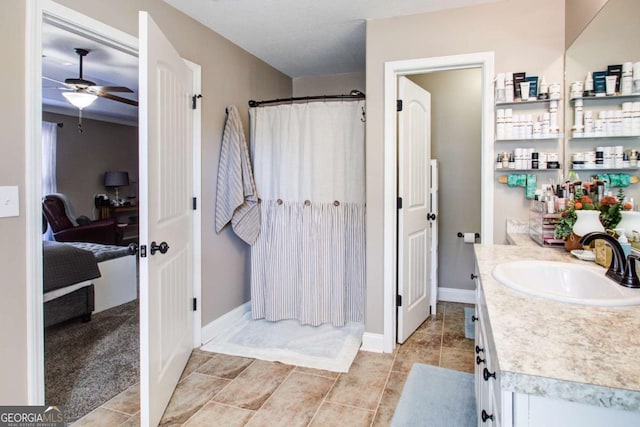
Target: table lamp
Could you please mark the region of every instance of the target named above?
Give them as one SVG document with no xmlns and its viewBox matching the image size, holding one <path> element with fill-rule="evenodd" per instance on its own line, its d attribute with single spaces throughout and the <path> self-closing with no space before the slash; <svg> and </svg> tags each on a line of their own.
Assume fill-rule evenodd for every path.
<svg viewBox="0 0 640 427">
<path fill-rule="evenodd" d="M 129 186 L 129 177 L 128 172 L 124 171 L 107 171 L 104 175 L 104 186 L 108 188 L 115 188 L 116 195 L 115 204 L 116 206 L 120 206 L 122 203 L 119 197 L 119 187 L 125 186 Z"/>
</svg>

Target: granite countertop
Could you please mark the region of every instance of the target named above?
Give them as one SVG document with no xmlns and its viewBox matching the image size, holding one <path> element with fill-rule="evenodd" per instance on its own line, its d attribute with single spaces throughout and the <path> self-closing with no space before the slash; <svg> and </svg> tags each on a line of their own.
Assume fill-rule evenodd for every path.
<svg viewBox="0 0 640 427">
<path fill-rule="evenodd" d="M 594 265 L 577 259 L 560 249 L 544 248 L 525 238 L 525 234 L 510 230 L 510 241 L 522 244 L 512 245 L 493 245 L 475 244 L 474 248 L 487 306 L 489 324 L 493 334 L 503 389 L 551 398 L 556 398 L 599 406 L 636 411 L 640 411 L 640 306 L 624 307 L 592 307 L 551 301 L 527 295 L 505 287 L 494 279 L 491 273 L 495 265 L 502 262 L 527 259 L 572 262 Z"/>
</svg>

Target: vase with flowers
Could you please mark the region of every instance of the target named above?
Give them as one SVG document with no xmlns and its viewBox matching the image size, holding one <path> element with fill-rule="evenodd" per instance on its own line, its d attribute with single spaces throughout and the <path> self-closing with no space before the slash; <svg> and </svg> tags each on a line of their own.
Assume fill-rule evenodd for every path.
<svg viewBox="0 0 640 427">
<path fill-rule="evenodd" d="M 610 230 L 614 229 L 621 219 L 621 211 L 631 209 L 631 205 L 624 203 L 624 191 L 620 189 L 617 197 L 611 196 L 602 197 L 599 201 L 594 202 L 591 196 L 583 193 L 581 189 L 578 189 L 573 200 L 568 201 L 566 209 L 561 213 L 561 218 L 556 227 L 554 234 L 555 238 L 565 240 L 565 249 L 568 251 L 581 248 L 579 241 L 580 237 L 588 232 Z"/>
</svg>

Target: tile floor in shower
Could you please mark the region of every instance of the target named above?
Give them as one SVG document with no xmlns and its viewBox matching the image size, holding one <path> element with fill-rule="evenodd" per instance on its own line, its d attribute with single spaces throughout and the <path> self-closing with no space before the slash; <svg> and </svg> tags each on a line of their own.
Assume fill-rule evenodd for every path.
<svg viewBox="0 0 640 427">
<path fill-rule="evenodd" d="M 414 363 L 429 364 L 472 373 L 474 366 L 474 341 L 464 337 L 464 307 L 472 305 L 444 302 L 439 302 L 438 315 L 429 319 L 402 345 L 397 346 L 393 354 L 383 354 L 360 351 L 348 373 L 338 373 L 194 350 L 161 421 L 161 426 L 287 426 L 388 426 L 392 417 L 409 370 Z M 76 422 L 73 426 L 139 426 L 139 387 L 135 385 Z"/>
</svg>

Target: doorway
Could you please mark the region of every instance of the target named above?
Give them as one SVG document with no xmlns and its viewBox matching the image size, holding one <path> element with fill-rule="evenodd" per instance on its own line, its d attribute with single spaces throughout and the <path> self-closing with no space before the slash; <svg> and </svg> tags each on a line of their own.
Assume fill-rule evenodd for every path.
<svg viewBox="0 0 640 427">
<path fill-rule="evenodd" d="M 397 245 L 397 232 L 396 225 L 398 213 L 396 208 L 397 192 L 397 140 L 396 103 L 399 77 L 445 71 L 478 68 L 481 72 L 482 97 L 481 101 L 482 121 L 480 140 L 481 189 L 480 194 L 481 217 L 480 222 L 480 237 L 484 243 L 491 243 L 493 239 L 493 146 L 493 91 L 494 57 L 493 51 L 481 53 L 390 62 L 385 63 L 385 77 L 384 82 L 385 103 L 384 107 L 385 133 L 384 139 L 385 155 L 384 182 L 385 186 L 384 245 L 384 263 L 386 267 L 384 275 L 384 323 L 383 352 L 392 352 L 395 346 L 397 334 L 396 309 Z"/>
<path fill-rule="evenodd" d="M 42 247 L 41 168 L 42 155 L 41 150 L 42 95 L 41 81 L 42 75 L 41 55 L 42 37 L 42 24 L 45 19 L 63 22 L 79 30 L 93 34 L 99 39 L 125 47 L 133 52 L 138 51 L 138 39 L 79 13 L 48 0 L 33 0 L 28 3 L 27 22 L 27 68 L 30 73 L 26 80 L 26 91 L 29 95 L 27 119 L 27 169 L 25 198 L 26 202 L 27 232 L 28 285 L 28 302 L 27 306 L 29 323 L 27 334 L 28 346 L 27 350 L 30 375 L 28 382 L 29 403 L 33 405 L 44 404 L 43 299 L 43 279 Z M 192 212 L 192 229 L 183 235 L 192 242 L 193 251 L 196 255 L 188 266 L 193 289 L 192 296 L 200 300 L 200 235 L 201 225 L 200 209 L 191 209 L 191 197 L 189 197 L 188 210 Z M 183 181 L 192 181 L 191 192 L 196 199 L 200 197 L 200 108 L 193 110 L 191 133 L 186 141 L 193 145 L 192 155 L 186 160 L 193 165 Z M 190 339 L 193 347 L 200 345 L 200 309 L 191 311 L 191 303 L 184 308 L 193 314 L 193 335 Z M 200 66 L 185 61 L 194 82 L 190 92 L 200 94 Z M 141 207 L 139 224 L 142 229 L 148 229 L 149 208 Z M 141 169 L 139 182 L 153 180 L 152 172 L 147 177 L 147 169 Z M 141 323 L 140 335 L 145 337 L 145 325 Z M 149 367 L 142 358 L 140 371 Z M 144 125 L 152 126 L 157 122 L 145 120 Z M 141 289 L 149 287 L 141 278 Z M 191 97 L 185 105 L 191 110 Z M 148 236 L 140 234 L 144 244 Z M 141 190 L 139 194 L 142 201 L 145 196 Z M 149 407 L 148 400 L 142 407 Z"/>
<path fill-rule="evenodd" d="M 137 206 L 138 156 L 137 106 L 116 100 L 135 100 L 137 96 L 125 95 L 108 98 L 98 97 L 85 109 L 82 122 L 77 108 L 69 108 L 61 94 L 77 93 L 72 79 L 89 86 L 94 82 L 101 87 L 109 86 L 123 93 L 124 86 L 137 93 L 137 42 L 135 38 L 122 35 L 105 26 L 87 26 L 87 18 L 72 15 L 52 3 L 42 2 L 42 14 L 36 19 L 40 37 L 34 41 L 34 48 L 41 52 L 38 75 L 41 114 L 36 117 L 32 126 L 38 127 L 41 120 L 59 123 L 55 161 L 57 188 L 53 191 L 64 195 L 73 208 L 72 221 L 82 214 L 84 221 L 106 219 L 95 203 L 96 194 L 107 194 L 111 201 L 117 198 L 104 187 L 105 171 L 126 171 L 128 185 L 121 182 L 119 205 L 126 205 L 130 212 L 126 219 L 117 218 L 123 238 L 107 239 L 96 235 L 57 239 L 65 243 L 43 242 L 41 256 L 44 273 L 55 267 L 60 259 L 51 257 L 52 251 L 91 250 L 100 277 L 93 279 L 86 294 L 87 310 L 93 310 L 90 321 L 83 323 L 73 310 L 61 318 L 57 315 L 67 303 L 64 296 L 51 296 L 52 291 L 38 297 L 45 302 L 44 329 L 41 323 L 44 350 L 42 392 L 45 402 L 64 405 L 68 422 L 77 420 L 116 395 L 139 382 L 139 324 L 137 289 L 138 278 L 136 257 L 130 256 L 125 248 L 116 248 L 114 244 L 126 244 L 126 237 L 137 235 Z M 39 282 L 39 291 L 48 290 L 50 278 L 47 273 Z M 63 292 L 76 286 L 65 279 Z M 35 214 L 41 215 L 42 206 L 34 203 Z M 80 48 L 85 56 L 75 56 Z"/>
</svg>

